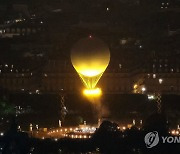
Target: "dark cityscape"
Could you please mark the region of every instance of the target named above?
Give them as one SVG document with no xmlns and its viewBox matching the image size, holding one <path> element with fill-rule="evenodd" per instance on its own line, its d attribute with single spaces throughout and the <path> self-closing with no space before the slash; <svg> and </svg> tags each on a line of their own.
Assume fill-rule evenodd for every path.
<svg viewBox="0 0 180 154">
<path fill-rule="evenodd" d="M 0 154 L 180 154 L 180 149 L 180 23 L 180 0 L 0 0 Z"/>
</svg>

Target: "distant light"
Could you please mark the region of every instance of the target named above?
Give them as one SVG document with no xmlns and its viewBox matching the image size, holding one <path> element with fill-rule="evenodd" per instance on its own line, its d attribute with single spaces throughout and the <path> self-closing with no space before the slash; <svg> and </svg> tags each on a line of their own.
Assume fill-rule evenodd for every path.
<svg viewBox="0 0 180 154">
<path fill-rule="evenodd" d="M 56 9 L 51 12 L 53 12 L 57 13 L 62 11 L 62 9 Z"/>
<path fill-rule="evenodd" d="M 156 78 L 156 74 L 153 74 L 153 78 Z"/>
<path fill-rule="evenodd" d="M 177 129 L 179 130 L 180 129 L 180 125 L 177 125 Z"/>
<path fill-rule="evenodd" d="M 84 95 L 89 96 L 99 96 L 103 93 L 102 92 L 100 88 L 95 88 L 97 89 L 85 89 L 83 92 Z"/>
<path fill-rule="evenodd" d="M 43 24 L 43 21 L 39 22 L 42 24 Z"/>
<path fill-rule="evenodd" d="M 163 81 L 164 80 L 160 78 L 159 81 L 159 82 L 161 85 Z"/>
<path fill-rule="evenodd" d="M 109 11 L 110 10 L 107 6 L 106 10 Z"/>
<path fill-rule="evenodd" d="M 175 130 L 172 130 L 171 133 L 172 134 L 174 135 L 176 132 Z"/>
<path fill-rule="evenodd" d="M 36 90 L 36 93 L 39 93 L 39 90 Z"/>
<path fill-rule="evenodd" d="M 56 138 L 53 140 L 58 141 L 58 139 Z"/>
<path fill-rule="evenodd" d="M 21 130 L 21 126 L 18 126 L 18 130 Z"/>
<path fill-rule="evenodd" d="M 1 131 L 0 136 L 4 136 L 4 133 L 2 132 Z"/>
<path fill-rule="evenodd" d="M 134 118 L 133 121 L 133 125 L 137 124 L 136 123 Z"/>
<path fill-rule="evenodd" d="M 146 88 L 144 87 L 142 87 L 142 91 L 145 92 L 146 90 Z"/>
<path fill-rule="evenodd" d="M 140 124 L 142 125 L 143 124 L 143 120 L 140 120 Z"/>
<path fill-rule="evenodd" d="M 125 130 L 126 128 L 127 127 L 123 126 L 122 129 Z"/>
<path fill-rule="evenodd" d="M 135 89 L 139 86 L 137 84 L 134 84 L 133 88 Z"/>
<path fill-rule="evenodd" d="M 155 96 L 153 95 L 148 95 L 148 99 L 150 100 L 154 100 L 155 98 Z"/>
<path fill-rule="evenodd" d="M 90 40 L 92 37 L 92 35 L 89 35 Z"/>
<path fill-rule="evenodd" d="M 96 128 L 94 127 L 90 128 L 93 130 L 96 130 Z"/>
</svg>

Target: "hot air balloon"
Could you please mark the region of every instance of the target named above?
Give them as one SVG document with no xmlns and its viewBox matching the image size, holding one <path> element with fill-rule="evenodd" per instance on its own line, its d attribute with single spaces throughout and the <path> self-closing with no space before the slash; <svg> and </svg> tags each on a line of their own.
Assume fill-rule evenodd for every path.
<svg viewBox="0 0 180 154">
<path fill-rule="evenodd" d="M 79 75 L 82 80 L 83 83 L 87 89 L 83 92 L 86 94 L 93 94 L 97 92 L 101 92 L 99 88 L 95 89 L 95 87 L 106 69 L 110 61 L 110 52 L 108 46 L 101 40 L 97 38 L 93 37 L 90 37 L 81 39 L 76 43 L 75 43 L 71 51 L 71 61 L 73 66 Z"/>
</svg>

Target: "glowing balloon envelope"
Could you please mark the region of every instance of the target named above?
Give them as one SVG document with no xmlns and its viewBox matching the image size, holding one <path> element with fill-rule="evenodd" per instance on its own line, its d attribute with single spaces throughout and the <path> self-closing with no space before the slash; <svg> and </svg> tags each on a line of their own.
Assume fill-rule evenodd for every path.
<svg viewBox="0 0 180 154">
<path fill-rule="evenodd" d="M 80 39 L 73 47 L 71 51 L 71 61 L 73 66 L 81 78 L 83 82 L 87 89 L 91 89 L 95 88 L 96 85 L 107 67 L 110 61 L 110 52 L 108 47 L 104 42 L 97 38 L 91 37 L 87 37 L 89 38 Z"/>
</svg>

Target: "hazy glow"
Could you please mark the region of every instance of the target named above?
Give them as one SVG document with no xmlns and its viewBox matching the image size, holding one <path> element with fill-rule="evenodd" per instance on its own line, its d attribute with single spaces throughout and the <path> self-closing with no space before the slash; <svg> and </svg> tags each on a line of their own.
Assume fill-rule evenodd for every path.
<svg viewBox="0 0 180 154">
<path fill-rule="evenodd" d="M 80 40 L 74 45 L 71 51 L 71 61 L 73 66 L 81 78 L 83 82 L 87 89 L 91 89 L 95 88 L 96 85 L 103 73 L 107 67 L 109 63 L 110 59 L 110 54 L 108 46 L 102 41 L 99 39 L 95 38 L 91 36 Z"/>
<path fill-rule="evenodd" d="M 138 86 L 136 83 L 133 88 L 136 89 Z"/>
<path fill-rule="evenodd" d="M 148 99 L 150 100 L 154 100 L 155 98 L 155 96 L 153 95 L 148 95 Z"/>
<path fill-rule="evenodd" d="M 89 96 L 99 96 L 103 93 L 102 92 L 100 88 L 95 88 L 97 89 L 85 89 L 83 92 L 84 95 Z"/>
<path fill-rule="evenodd" d="M 142 90 L 143 92 L 147 90 L 146 89 L 145 87 L 142 87 Z"/>
<path fill-rule="evenodd" d="M 99 75 L 102 71 L 103 73 L 102 69 L 101 71 L 97 69 L 98 70 L 92 70 L 90 69 L 88 70 L 83 69 L 80 71 L 82 75 L 83 74 L 85 76 L 89 77 L 93 77 Z"/>
<path fill-rule="evenodd" d="M 162 84 L 163 80 L 164 79 L 159 79 L 159 83 Z"/>
</svg>

